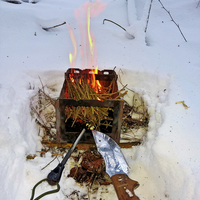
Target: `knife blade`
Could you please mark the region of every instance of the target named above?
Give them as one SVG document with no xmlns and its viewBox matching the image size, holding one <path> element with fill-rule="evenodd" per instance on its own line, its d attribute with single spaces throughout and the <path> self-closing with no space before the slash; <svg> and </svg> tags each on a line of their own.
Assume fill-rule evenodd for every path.
<svg viewBox="0 0 200 200">
<path fill-rule="evenodd" d="M 97 148 L 98 152 L 101 154 L 104 159 L 106 167 L 106 171 L 109 176 L 110 176 L 117 194 L 119 200 L 139 200 L 139 198 L 135 195 L 134 191 L 138 186 L 139 188 L 139 183 L 129 178 L 128 175 L 129 167 L 121 150 L 117 143 L 111 138 L 107 135 L 98 131 L 92 130 L 93 135 Z"/>
</svg>

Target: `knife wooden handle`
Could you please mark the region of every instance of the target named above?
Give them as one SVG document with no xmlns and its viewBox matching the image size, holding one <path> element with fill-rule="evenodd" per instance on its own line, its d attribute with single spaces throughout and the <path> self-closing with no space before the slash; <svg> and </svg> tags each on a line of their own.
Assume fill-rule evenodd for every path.
<svg viewBox="0 0 200 200">
<path fill-rule="evenodd" d="M 139 198 L 135 195 L 134 190 L 135 189 L 140 186 L 138 182 L 131 179 L 125 174 L 115 174 L 117 175 L 113 175 L 111 178 L 112 181 L 114 186 L 119 200 L 139 200 Z"/>
</svg>

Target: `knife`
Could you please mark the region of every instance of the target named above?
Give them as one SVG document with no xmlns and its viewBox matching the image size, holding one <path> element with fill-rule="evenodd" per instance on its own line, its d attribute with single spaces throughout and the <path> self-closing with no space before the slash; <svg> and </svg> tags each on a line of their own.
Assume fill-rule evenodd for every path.
<svg viewBox="0 0 200 200">
<path fill-rule="evenodd" d="M 106 167 L 106 171 L 109 176 L 110 176 L 117 194 L 119 200 L 139 200 L 139 199 L 135 194 L 133 190 L 140 186 L 138 182 L 133 180 L 128 177 L 128 171 L 129 167 L 122 153 L 120 148 L 116 142 L 111 138 L 107 135 L 98 131 L 92 130 L 93 135 L 97 148 L 98 152 L 101 154 L 104 159 Z"/>
</svg>

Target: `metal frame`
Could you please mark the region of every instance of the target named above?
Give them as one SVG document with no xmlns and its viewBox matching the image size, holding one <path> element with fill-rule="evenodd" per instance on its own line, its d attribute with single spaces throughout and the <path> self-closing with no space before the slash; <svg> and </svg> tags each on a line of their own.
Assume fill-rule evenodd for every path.
<svg viewBox="0 0 200 200">
<path fill-rule="evenodd" d="M 123 101 L 111 100 L 100 101 L 96 100 L 84 99 L 77 101 L 76 100 L 67 98 L 66 89 L 67 88 L 66 81 L 69 77 L 69 74 L 73 73 L 74 74 L 75 72 L 75 76 L 87 76 L 90 72 L 90 70 L 86 69 L 87 70 L 73 69 L 68 69 L 68 70 L 65 74 L 65 79 L 62 90 L 61 91 L 60 96 L 56 102 L 56 122 L 57 138 L 57 142 L 60 143 L 73 143 L 76 139 L 80 132 L 81 131 L 75 132 L 67 132 L 66 128 L 65 127 L 65 107 L 69 105 L 77 107 L 79 106 L 88 107 L 94 106 L 95 107 L 104 107 L 108 108 L 109 107 L 114 109 L 113 115 L 112 132 L 106 134 L 108 135 L 114 140 L 118 143 L 120 142 L 121 125 L 122 121 L 123 107 Z M 110 83 L 113 79 L 117 80 L 117 76 L 115 72 L 112 70 L 105 70 L 97 72 L 100 73 L 96 77 L 97 80 L 101 80 L 105 83 Z M 81 143 L 93 144 L 94 142 L 91 131 L 89 130 L 88 129 L 81 139 L 80 142 Z M 113 90 L 114 92 L 118 91 L 117 84 L 117 82 L 115 82 Z"/>
</svg>

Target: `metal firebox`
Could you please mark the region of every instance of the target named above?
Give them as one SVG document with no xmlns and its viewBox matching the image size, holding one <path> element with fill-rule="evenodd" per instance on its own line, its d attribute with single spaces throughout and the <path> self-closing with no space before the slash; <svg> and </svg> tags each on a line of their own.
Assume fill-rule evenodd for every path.
<svg viewBox="0 0 200 200">
<path fill-rule="evenodd" d="M 123 109 L 123 101 L 112 100 L 98 101 L 99 100 L 83 99 L 77 101 L 68 97 L 67 86 L 67 80 L 69 80 L 69 77 L 72 76 L 75 78 L 79 78 L 80 76 L 86 78 L 90 76 L 94 71 L 90 69 L 81 70 L 76 68 L 69 68 L 65 74 L 65 80 L 61 91 L 60 96 L 56 102 L 56 119 L 57 141 L 59 143 L 73 143 L 81 132 L 82 128 L 87 128 L 85 124 L 80 124 L 80 122 L 75 122 L 74 126 L 69 128 L 65 122 L 65 110 L 66 106 L 72 106 L 76 107 L 80 106 L 85 107 L 99 107 L 112 108 L 113 112 L 109 114 L 112 119 L 112 126 L 109 130 L 105 130 L 104 131 L 105 127 L 100 127 L 100 131 L 101 131 L 108 135 L 112 138 L 118 143 L 120 142 L 120 136 L 122 119 Z M 113 80 L 115 81 L 112 88 L 112 93 L 116 93 L 117 96 L 118 87 L 117 86 L 117 76 L 114 70 L 101 70 L 103 71 L 98 70 L 98 74 L 95 74 L 95 78 L 105 87 L 109 86 Z M 94 140 L 91 132 L 88 128 L 79 143 L 94 144 Z M 69 123 L 71 122 L 66 122 Z"/>
</svg>

